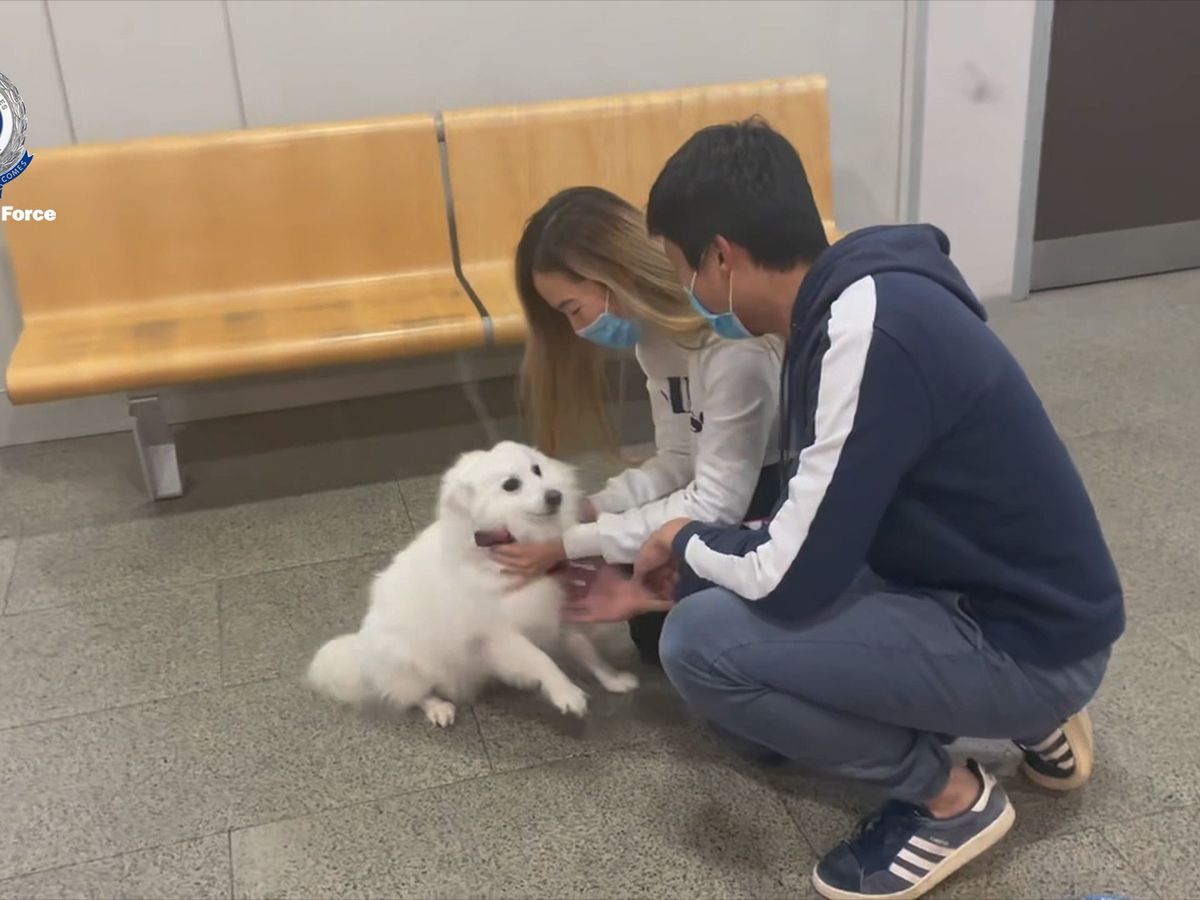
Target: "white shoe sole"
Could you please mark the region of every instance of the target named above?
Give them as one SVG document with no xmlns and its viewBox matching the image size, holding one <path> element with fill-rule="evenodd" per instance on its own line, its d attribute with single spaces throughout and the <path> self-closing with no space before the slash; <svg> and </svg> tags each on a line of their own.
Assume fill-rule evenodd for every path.
<svg viewBox="0 0 1200 900">
<path fill-rule="evenodd" d="M 1015 811 L 1010 801 L 1006 800 L 1005 807 L 993 822 L 957 849 L 919 881 L 903 891 L 886 894 L 865 894 L 841 890 L 825 883 L 814 868 L 812 878 L 813 884 L 818 893 L 829 900 L 916 900 L 1000 841 L 1012 827 L 1015 819 Z"/>
<path fill-rule="evenodd" d="M 1075 769 L 1071 776 L 1066 778 L 1057 778 L 1042 774 L 1025 762 L 1022 762 L 1020 769 L 1027 779 L 1038 786 L 1051 791 L 1065 792 L 1075 790 L 1087 782 L 1092 775 L 1094 764 L 1094 748 L 1093 727 L 1086 708 L 1069 718 L 1060 728 L 1066 738 L 1075 762 Z"/>
</svg>

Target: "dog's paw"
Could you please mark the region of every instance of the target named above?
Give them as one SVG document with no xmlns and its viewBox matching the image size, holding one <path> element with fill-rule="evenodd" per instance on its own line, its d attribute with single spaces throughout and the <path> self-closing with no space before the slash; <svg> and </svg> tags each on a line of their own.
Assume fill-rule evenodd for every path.
<svg viewBox="0 0 1200 900">
<path fill-rule="evenodd" d="M 627 693 L 636 690 L 640 684 L 638 676 L 630 672 L 618 671 L 601 675 L 596 675 L 604 689 L 611 693 Z"/>
<path fill-rule="evenodd" d="M 437 698 L 425 700 L 422 704 L 422 709 L 427 719 L 434 725 L 440 727 L 447 727 L 453 724 L 455 720 L 456 710 L 454 704 Z"/>
<path fill-rule="evenodd" d="M 565 715 L 584 716 L 587 708 L 587 696 L 584 691 L 574 684 L 569 683 L 564 687 L 547 695 L 552 705 Z"/>
</svg>

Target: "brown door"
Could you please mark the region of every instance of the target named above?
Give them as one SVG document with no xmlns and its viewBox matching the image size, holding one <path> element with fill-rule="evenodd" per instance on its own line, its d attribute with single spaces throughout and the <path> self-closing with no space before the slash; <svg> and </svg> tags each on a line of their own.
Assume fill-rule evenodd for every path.
<svg viewBox="0 0 1200 900">
<path fill-rule="evenodd" d="M 1033 290 L 1200 266 L 1200 3 L 1195 0 L 1057 0 L 1054 5 L 1031 275 Z"/>
</svg>

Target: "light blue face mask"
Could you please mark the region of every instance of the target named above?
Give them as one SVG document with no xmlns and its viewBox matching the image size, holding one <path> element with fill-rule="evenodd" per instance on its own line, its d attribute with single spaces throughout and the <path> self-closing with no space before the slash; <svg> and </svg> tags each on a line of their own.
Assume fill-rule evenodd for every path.
<svg viewBox="0 0 1200 900">
<path fill-rule="evenodd" d="M 708 323 L 714 333 L 720 337 L 733 340 L 753 337 L 733 311 L 733 277 L 730 271 L 729 298 L 729 308 L 726 312 L 718 313 L 710 312 L 699 300 L 694 291 L 694 287 L 698 273 L 698 268 L 694 273 L 688 291 L 691 305 Z"/>
<path fill-rule="evenodd" d="M 609 294 L 606 290 L 605 309 L 592 323 L 575 332 L 578 336 L 603 347 L 620 350 L 630 348 L 636 345 L 641 336 L 639 324 L 632 320 L 623 318 L 609 312 Z"/>
</svg>

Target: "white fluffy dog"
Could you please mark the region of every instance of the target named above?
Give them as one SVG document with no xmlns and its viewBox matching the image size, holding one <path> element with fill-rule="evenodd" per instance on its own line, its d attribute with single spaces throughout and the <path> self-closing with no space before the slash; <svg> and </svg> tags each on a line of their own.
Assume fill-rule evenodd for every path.
<svg viewBox="0 0 1200 900">
<path fill-rule="evenodd" d="M 319 649 L 307 672 L 314 687 L 337 700 L 353 704 L 379 698 L 401 708 L 419 706 L 430 721 L 442 727 L 453 723 L 456 703 L 468 701 L 492 678 L 520 688 L 538 688 L 560 712 L 582 716 L 586 710 L 586 694 L 563 673 L 546 651 L 562 646 L 611 693 L 636 689 L 637 676 L 612 669 L 599 655 L 588 636 L 573 627 L 560 627 L 561 584 L 550 576 L 522 583 L 503 573 L 476 535 L 506 531 L 516 541 L 545 541 L 562 535 L 564 528 L 577 521 L 581 497 L 572 469 L 526 446 L 506 441 L 489 450 L 468 452 L 442 477 L 437 520 L 416 537 L 373 582 L 369 609 L 358 632 L 334 638 Z"/>
</svg>

